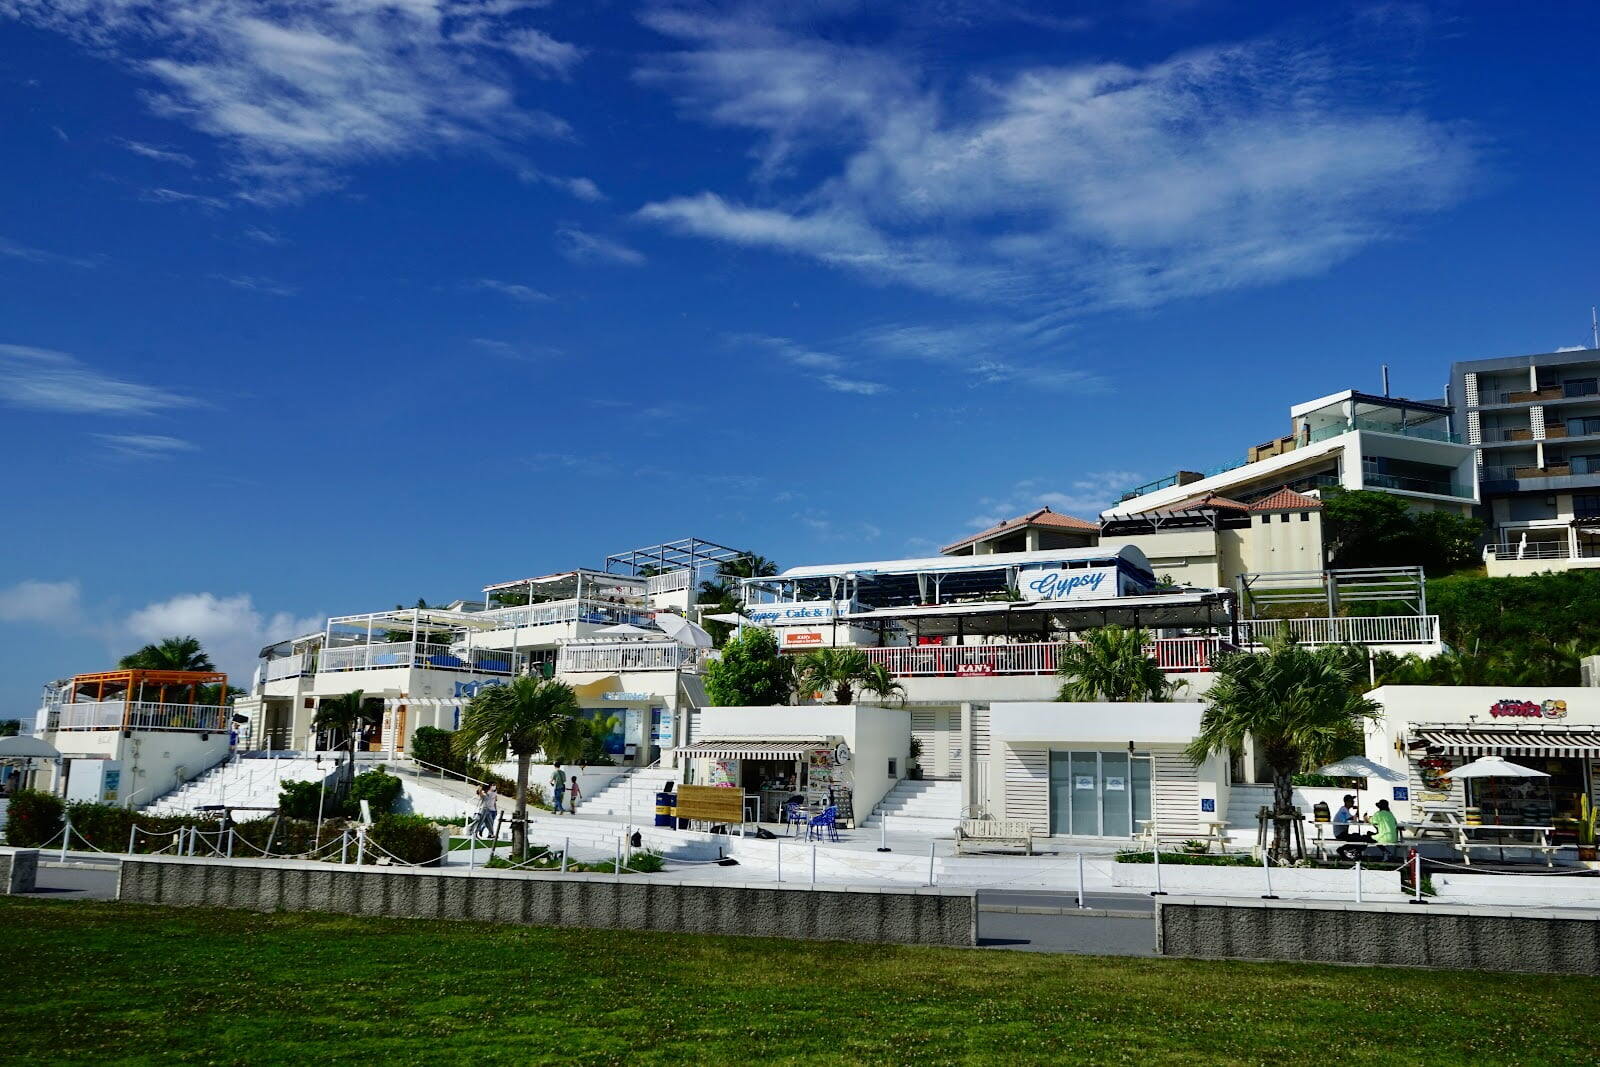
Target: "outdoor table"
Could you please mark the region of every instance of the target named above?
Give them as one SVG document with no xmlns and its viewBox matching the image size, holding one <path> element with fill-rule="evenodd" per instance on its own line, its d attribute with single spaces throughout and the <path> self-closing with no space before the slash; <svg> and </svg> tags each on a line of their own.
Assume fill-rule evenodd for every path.
<svg viewBox="0 0 1600 1067">
<path fill-rule="evenodd" d="M 1457 830 L 1463 823 L 1454 805 L 1430 803 L 1421 805 L 1425 817 L 1407 824 L 1414 828 L 1414 835 L 1419 838 L 1427 834 L 1433 833 L 1452 840 L 1458 837 Z"/>
<path fill-rule="evenodd" d="M 1226 835 L 1227 819 L 1209 819 L 1202 822 L 1208 829 L 1206 840 L 1209 848 L 1209 842 L 1214 839 L 1218 843 L 1219 853 L 1226 854 L 1227 839 Z"/>
<path fill-rule="evenodd" d="M 1538 826 L 1497 824 L 1461 825 L 1457 827 L 1458 833 L 1456 847 L 1462 852 L 1464 863 L 1471 866 L 1471 848 L 1498 848 L 1503 863 L 1505 847 L 1527 848 L 1531 851 L 1543 851 L 1548 867 L 1553 867 L 1553 856 L 1557 849 L 1552 840 L 1554 826 Z M 1539 840 L 1531 842 L 1501 841 L 1493 842 L 1478 842 L 1469 840 L 1468 834 L 1486 830 L 1534 834 Z"/>
</svg>

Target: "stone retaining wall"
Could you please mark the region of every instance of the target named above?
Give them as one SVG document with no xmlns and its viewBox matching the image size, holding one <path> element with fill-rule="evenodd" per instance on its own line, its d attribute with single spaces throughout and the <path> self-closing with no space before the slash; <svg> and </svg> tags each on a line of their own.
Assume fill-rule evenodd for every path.
<svg viewBox="0 0 1600 1067">
<path fill-rule="evenodd" d="M 976 944 L 977 903 L 975 890 L 874 888 L 848 889 L 801 886 L 750 886 L 657 876 L 627 876 L 479 870 L 470 875 L 434 869 L 341 867 L 320 863 L 138 857 L 123 860 L 118 890 L 120 901 L 275 911 L 311 911 L 407 918 L 457 919 L 555 926 L 935 945 L 970 946 Z"/>
<path fill-rule="evenodd" d="M 39 857 L 38 849 L 0 848 L 0 895 L 32 892 L 35 888 Z"/>
<path fill-rule="evenodd" d="M 1600 913 L 1585 911 L 1376 903 L 1358 905 L 1327 902 L 1189 898 L 1157 900 L 1157 954 L 1171 956 L 1302 961 L 1473 970 L 1600 975 Z"/>
</svg>

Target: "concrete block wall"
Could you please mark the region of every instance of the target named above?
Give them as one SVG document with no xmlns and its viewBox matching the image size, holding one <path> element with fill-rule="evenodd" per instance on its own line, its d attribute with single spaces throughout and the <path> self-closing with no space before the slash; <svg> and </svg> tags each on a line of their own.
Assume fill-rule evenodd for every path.
<svg viewBox="0 0 1600 1067">
<path fill-rule="evenodd" d="M 40 852 L 36 849 L 0 848 L 0 894 L 12 894 L 32 892 L 35 887 Z"/>
<path fill-rule="evenodd" d="M 122 861 L 118 900 L 156 904 L 278 911 L 311 911 L 404 918 L 455 919 L 539 925 L 886 943 L 967 946 L 976 944 L 977 901 L 975 890 L 872 888 L 855 889 L 710 883 L 668 877 L 481 871 L 469 875 L 431 869 L 346 867 L 310 862 L 263 862 L 139 857 Z"/>
<path fill-rule="evenodd" d="M 1157 901 L 1157 954 L 1170 956 L 1323 962 L 1450 969 L 1600 975 L 1600 914 L 1584 911 L 1453 906 L 1436 904 L 1343 904 L 1328 902 L 1188 898 Z"/>
</svg>

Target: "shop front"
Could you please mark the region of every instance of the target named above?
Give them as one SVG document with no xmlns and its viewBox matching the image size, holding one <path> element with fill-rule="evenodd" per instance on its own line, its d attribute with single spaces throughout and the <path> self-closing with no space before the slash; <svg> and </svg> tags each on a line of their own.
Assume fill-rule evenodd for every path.
<svg viewBox="0 0 1600 1067">
<path fill-rule="evenodd" d="M 1393 806 L 1402 820 L 1457 818 L 1466 826 L 1551 827 L 1556 844 L 1574 844 L 1584 796 L 1600 797 L 1600 689 L 1572 687 L 1519 691 L 1498 687 L 1445 687 L 1387 686 L 1370 694 L 1384 707 L 1384 716 L 1367 735 L 1368 756 L 1406 775 L 1406 784 L 1392 787 Z M 1458 778 L 1451 773 L 1483 756 L 1496 756 L 1539 773 L 1516 777 Z"/>
<path fill-rule="evenodd" d="M 840 826 L 854 825 L 853 754 L 843 738 L 837 735 L 775 740 L 750 740 L 700 741 L 678 751 L 689 759 L 687 784 L 714 786 L 740 790 L 746 799 L 749 816 L 760 822 L 783 822 L 785 807 L 792 803 L 808 813 L 817 814 L 832 806 L 837 809 Z"/>
</svg>

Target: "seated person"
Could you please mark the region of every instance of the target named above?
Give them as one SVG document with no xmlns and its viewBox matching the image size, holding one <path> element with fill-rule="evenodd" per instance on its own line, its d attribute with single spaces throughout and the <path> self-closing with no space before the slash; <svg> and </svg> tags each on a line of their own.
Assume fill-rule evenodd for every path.
<svg viewBox="0 0 1600 1067">
<path fill-rule="evenodd" d="M 1376 833 L 1375 843 L 1381 846 L 1385 846 L 1384 851 L 1387 858 L 1387 846 L 1398 845 L 1400 841 L 1398 821 L 1391 811 L 1387 800 L 1379 800 L 1376 805 L 1377 810 L 1373 814 L 1371 820 Z"/>
<path fill-rule="evenodd" d="M 1373 841 L 1373 834 L 1351 834 L 1350 823 L 1358 818 L 1355 795 L 1345 795 L 1341 807 L 1333 818 L 1334 836 L 1336 840 L 1355 843 L 1340 846 L 1336 851 L 1339 858 L 1349 860 L 1358 858 L 1367 843 Z"/>
</svg>

